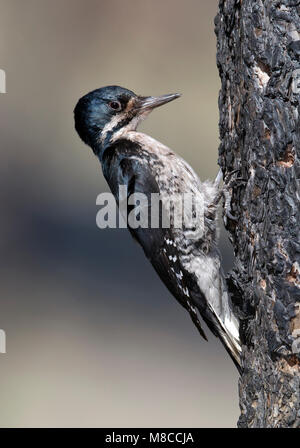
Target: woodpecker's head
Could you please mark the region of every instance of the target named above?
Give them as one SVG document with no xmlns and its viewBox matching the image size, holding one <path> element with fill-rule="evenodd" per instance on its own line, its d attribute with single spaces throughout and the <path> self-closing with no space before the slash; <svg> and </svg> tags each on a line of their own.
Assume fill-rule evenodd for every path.
<svg viewBox="0 0 300 448">
<path fill-rule="evenodd" d="M 178 98 L 180 94 L 172 94 L 155 97 L 150 96 L 146 97 L 137 96 L 134 92 L 118 86 L 108 86 L 93 91 L 82 97 L 78 102 L 74 110 L 75 127 L 81 139 L 92 148 L 95 154 L 98 154 L 125 130 L 135 130 L 140 122 L 150 113 L 152 109 Z"/>
</svg>

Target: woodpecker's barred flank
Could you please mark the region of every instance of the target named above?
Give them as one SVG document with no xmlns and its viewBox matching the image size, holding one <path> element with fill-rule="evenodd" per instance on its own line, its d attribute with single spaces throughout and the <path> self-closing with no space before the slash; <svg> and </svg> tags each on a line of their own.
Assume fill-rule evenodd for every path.
<svg viewBox="0 0 300 448">
<path fill-rule="evenodd" d="M 116 86 L 109 86 L 92 91 L 79 100 L 74 111 L 76 130 L 83 141 L 91 147 L 101 162 L 103 173 L 118 203 L 119 185 L 127 185 L 128 197 L 135 193 L 142 193 L 148 196 L 157 192 L 166 204 L 170 196 L 191 193 L 204 204 L 204 226 L 197 225 L 191 230 L 184 226 L 180 228 L 129 228 L 132 235 L 140 244 L 159 276 L 173 295 L 188 312 L 201 335 L 206 339 L 200 320 L 202 318 L 215 336 L 218 336 L 239 369 L 240 357 L 239 322 L 233 311 L 222 272 L 219 252 L 217 247 L 216 222 L 216 215 L 220 194 L 220 183 L 223 177 L 219 174 L 215 182 L 201 182 L 195 172 L 183 159 L 161 143 L 147 135 L 136 131 L 138 125 L 154 108 L 173 100 L 181 95 L 174 94 L 157 97 L 141 97 L 126 89 Z M 151 213 L 151 200 L 148 212 Z"/>
</svg>

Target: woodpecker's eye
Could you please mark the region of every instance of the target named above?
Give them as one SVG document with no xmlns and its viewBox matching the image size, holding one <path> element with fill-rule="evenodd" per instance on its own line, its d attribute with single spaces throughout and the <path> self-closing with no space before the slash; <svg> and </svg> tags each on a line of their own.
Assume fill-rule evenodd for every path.
<svg viewBox="0 0 300 448">
<path fill-rule="evenodd" d="M 113 101 L 109 102 L 109 104 L 110 108 L 116 111 L 120 111 L 122 107 L 120 102 L 116 101 Z"/>
</svg>

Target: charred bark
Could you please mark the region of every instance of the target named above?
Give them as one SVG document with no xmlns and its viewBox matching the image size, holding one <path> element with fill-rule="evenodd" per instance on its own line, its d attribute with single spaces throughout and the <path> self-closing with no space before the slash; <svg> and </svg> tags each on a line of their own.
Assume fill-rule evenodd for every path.
<svg viewBox="0 0 300 448">
<path fill-rule="evenodd" d="M 220 0 L 218 14 L 215 21 L 217 40 L 217 60 L 221 82 L 219 100 L 220 122 L 220 134 L 219 161 L 225 176 L 237 170 L 235 175 L 241 179 L 232 184 L 231 211 L 238 221 L 227 219 L 226 225 L 235 253 L 235 265 L 227 279 L 241 323 L 241 337 L 243 345 L 242 361 L 243 369 L 239 384 L 241 416 L 238 423 L 239 427 L 300 427 L 300 284 L 299 277 L 300 253 L 299 234 L 300 212 L 299 166 L 300 144 L 300 0 Z"/>
</svg>

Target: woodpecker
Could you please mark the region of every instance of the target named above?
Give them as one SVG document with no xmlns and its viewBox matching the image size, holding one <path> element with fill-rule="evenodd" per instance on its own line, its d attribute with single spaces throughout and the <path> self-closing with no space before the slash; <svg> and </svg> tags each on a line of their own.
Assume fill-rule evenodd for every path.
<svg viewBox="0 0 300 448">
<path fill-rule="evenodd" d="M 214 335 L 220 339 L 236 366 L 240 370 L 240 355 L 239 322 L 233 311 L 233 307 L 227 289 L 222 271 L 220 254 L 217 245 L 217 210 L 222 191 L 220 187 L 222 176 L 221 171 L 214 182 L 208 181 L 202 182 L 188 163 L 166 146 L 146 134 L 137 131 L 137 126 L 155 108 L 178 98 L 180 94 L 171 94 L 160 96 L 139 96 L 127 89 L 117 86 L 107 86 L 95 90 L 80 98 L 74 110 L 75 128 L 83 142 L 90 146 L 102 165 L 103 174 L 119 205 L 119 185 L 126 185 L 128 198 L 135 193 L 142 193 L 148 196 L 152 193 L 159 193 L 163 201 L 176 194 L 191 193 L 202 198 L 204 206 L 204 224 L 200 229 L 197 225 L 192 229 L 159 226 L 158 228 L 128 228 L 133 237 L 142 247 L 146 256 L 150 261 L 159 276 L 172 294 L 187 311 L 202 337 L 207 340 L 206 336 L 201 324 L 201 317 Z"/>
</svg>

